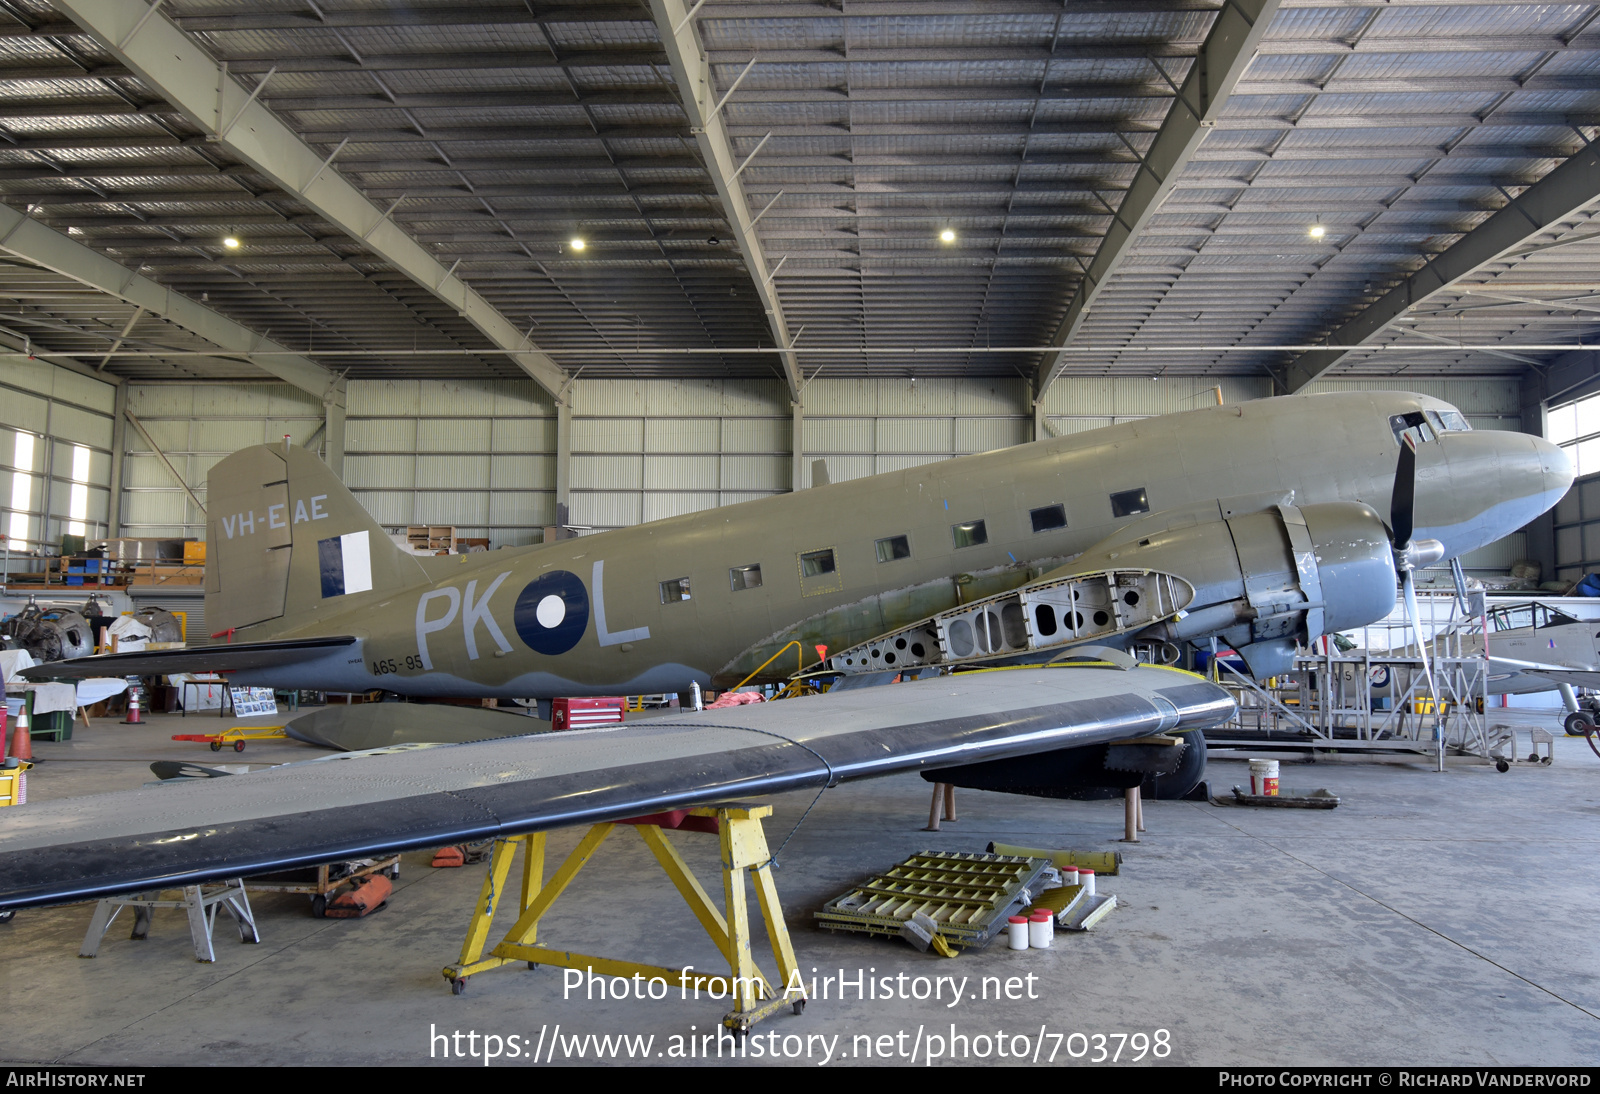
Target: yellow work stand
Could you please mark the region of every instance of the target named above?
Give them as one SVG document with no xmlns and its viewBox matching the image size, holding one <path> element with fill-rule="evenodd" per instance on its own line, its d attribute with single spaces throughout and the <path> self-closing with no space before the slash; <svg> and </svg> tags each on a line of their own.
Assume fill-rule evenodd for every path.
<svg viewBox="0 0 1600 1094">
<path fill-rule="evenodd" d="M 665 839 L 658 824 L 632 824 L 729 965 L 729 977 L 548 948 L 536 944 L 540 920 L 618 824 L 603 823 L 592 826 L 547 884 L 544 880 L 545 831 L 497 840 L 462 950 L 461 961 L 442 970 L 456 995 L 463 991 L 468 977 L 514 962 L 578 969 L 609 977 L 660 979 L 681 998 L 730 997 L 735 1007 L 722 1019 L 725 1027 L 742 1032 L 787 1006 L 801 1014 L 806 1000 L 802 991 L 785 994 L 782 986 L 802 982 L 771 872 L 771 862 L 761 820 L 773 812 L 770 806 L 732 805 L 688 809 L 691 816 L 715 817 L 718 823 L 726 914 L 716 906 L 672 844 Z M 776 984 L 757 968 L 751 949 L 750 921 L 743 872 L 752 873 L 757 897 L 781 978 Z M 518 919 L 485 957 L 488 935 L 500 906 L 518 845 L 524 849 Z"/>
</svg>

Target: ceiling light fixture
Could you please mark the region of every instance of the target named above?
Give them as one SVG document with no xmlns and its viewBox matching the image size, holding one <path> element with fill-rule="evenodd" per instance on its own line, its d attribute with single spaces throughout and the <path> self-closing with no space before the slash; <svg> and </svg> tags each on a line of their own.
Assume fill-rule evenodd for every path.
<svg viewBox="0 0 1600 1094">
<path fill-rule="evenodd" d="M 1309 230 L 1309 235 L 1314 239 L 1322 239 L 1326 233 L 1326 228 L 1319 223 L 1313 225 Z"/>
<path fill-rule="evenodd" d="M 581 252 L 586 248 L 586 242 L 580 237 L 573 237 L 569 242 L 569 246 L 575 251 Z"/>
<path fill-rule="evenodd" d="M 222 243 L 225 248 L 232 249 L 238 249 L 241 245 L 240 238 L 230 235 L 223 238 Z"/>
<path fill-rule="evenodd" d="M 946 227 L 940 233 L 940 237 L 941 241 L 947 244 L 955 242 L 956 234 L 953 229 Z"/>
</svg>

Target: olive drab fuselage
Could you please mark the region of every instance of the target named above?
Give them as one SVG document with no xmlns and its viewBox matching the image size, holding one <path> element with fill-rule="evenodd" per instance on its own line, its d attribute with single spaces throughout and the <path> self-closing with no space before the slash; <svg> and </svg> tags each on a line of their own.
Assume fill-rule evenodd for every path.
<svg viewBox="0 0 1600 1094">
<path fill-rule="evenodd" d="M 319 461 L 296 449 L 274 462 L 246 449 L 213 469 L 213 559 L 222 567 L 208 585 L 207 617 L 239 642 L 333 634 L 355 635 L 359 644 L 311 665 L 259 673 L 260 682 L 336 690 L 386 689 L 407 694 L 522 697 L 679 691 L 696 682 L 729 686 L 795 640 L 760 678 L 776 679 L 820 658 L 816 646 L 840 649 L 978 597 L 1014 588 L 1062 566 L 1143 517 L 1215 499 L 1245 508 L 1359 501 L 1386 515 L 1406 415 L 1418 422 L 1416 534 L 1442 540 L 1450 557 L 1502 538 L 1552 506 L 1570 483 L 1571 469 L 1558 449 L 1531 435 L 1466 428 L 1458 412 L 1440 401 L 1402 391 L 1286 397 L 1152 418 L 537 546 L 419 559 L 402 553 Z M 229 481 L 228 461 L 261 463 L 255 478 Z"/>
</svg>

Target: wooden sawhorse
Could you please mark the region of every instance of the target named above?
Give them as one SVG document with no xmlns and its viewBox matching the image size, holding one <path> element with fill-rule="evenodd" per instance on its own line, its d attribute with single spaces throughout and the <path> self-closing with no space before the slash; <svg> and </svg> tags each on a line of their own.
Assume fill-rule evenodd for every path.
<svg viewBox="0 0 1600 1094">
<path fill-rule="evenodd" d="M 735 1006 L 722 1020 L 725 1027 L 742 1033 L 786 1006 L 801 1014 L 806 1000 L 803 991 L 785 992 L 787 985 L 802 982 L 771 873 L 772 866 L 762 825 L 772 807 L 731 804 L 654 815 L 627 823 L 638 832 L 729 965 L 729 977 L 548 948 L 537 944 L 538 923 L 618 824 L 594 824 L 547 883 L 544 879 L 545 831 L 497 840 L 458 963 L 442 970 L 454 993 L 461 994 L 469 977 L 513 962 L 588 970 L 611 977 L 660 979 L 673 988 L 706 990 L 720 980 Z M 672 844 L 662 834 L 663 827 L 679 827 L 686 818 L 714 818 L 720 842 L 725 912 L 716 906 Z M 751 873 L 760 909 L 782 978 L 773 982 L 757 968 L 752 952 L 744 871 Z M 506 885 L 519 844 L 523 855 L 518 918 L 499 943 L 483 955 L 494 918 L 508 895 Z M 682 824 L 691 830 L 710 831 L 710 826 Z"/>
</svg>

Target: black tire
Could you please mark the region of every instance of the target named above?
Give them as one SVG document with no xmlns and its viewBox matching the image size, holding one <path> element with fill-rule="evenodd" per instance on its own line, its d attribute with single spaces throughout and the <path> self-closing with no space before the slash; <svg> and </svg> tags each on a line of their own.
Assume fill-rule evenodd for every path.
<svg viewBox="0 0 1600 1094">
<path fill-rule="evenodd" d="M 236 752 L 241 753 L 246 749 L 246 742 L 243 740 L 239 740 L 234 743 L 233 747 Z"/>
<path fill-rule="evenodd" d="M 7 923 L 11 921 L 15 918 L 16 912 L 15 908 L 10 910 L 0 911 L 0 923 Z"/>
<path fill-rule="evenodd" d="M 1564 722 L 1565 733 L 1569 736 L 1586 736 L 1594 729 L 1594 723 L 1591 714 L 1583 709 L 1566 715 Z"/>
<path fill-rule="evenodd" d="M 1495 766 L 1498 772 L 1505 773 L 1509 771 L 1510 765 L 1506 760 L 1502 759 L 1496 762 Z"/>
<path fill-rule="evenodd" d="M 1180 735 L 1185 743 L 1184 753 L 1178 768 L 1169 775 L 1146 778 L 1140 793 L 1154 800 L 1181 800 L 1204 778 L 1206 767 L 1206 745 L 1203 732 L 1195 730 Z"/>
<path fill-rule="evenodd" d="M 463 994 L 466 984 L 465 978 L 454 978 L 450 981 L 452 994 L 457 995 Z"/>
<path fill-rule="evenodd" d="M 325 918 L 327 903 L 326 895 L 318 894 L 312 897 L 311 906 L 312 915 L 316 918 Z"/>
<path fill-rule="evenodd" d="M 220 741 L 214 741 L 210 742 L 210 751 L 216 752 L 220 752 L 222 747 Z"/>
</svg>

